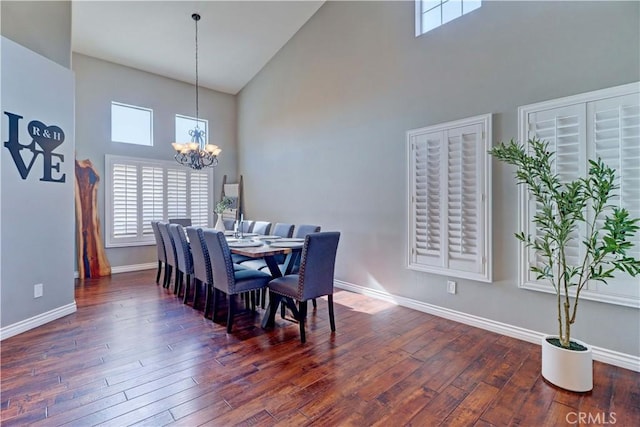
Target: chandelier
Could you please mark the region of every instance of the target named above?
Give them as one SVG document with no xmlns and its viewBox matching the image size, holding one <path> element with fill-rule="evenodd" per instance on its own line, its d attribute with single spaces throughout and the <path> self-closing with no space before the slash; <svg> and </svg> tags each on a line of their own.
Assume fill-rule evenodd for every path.
<svg viewBox="0 0 640 427">
<path fill-rule="evenodd" d="M 197 13 L 193 13 L 191 17 L 195 22 L 195 60 L 196 65 L 195 69 L 196 105 L 196 127 L 188 132 L 191 137 L 191 142 L 183 143 L 173 142 L 172 145 L 176 152 L 174 158 L 180 164 L 198 170 L 207 167 L 215 167 L 218 163 L 218 156 L 222 150 L 217 145 L 211 144 L 205 144 L 205 131 L 200 129 L 198 125 L 199 112 L 198 73 L 198 22 L 202 17 Z"/>
</svg>

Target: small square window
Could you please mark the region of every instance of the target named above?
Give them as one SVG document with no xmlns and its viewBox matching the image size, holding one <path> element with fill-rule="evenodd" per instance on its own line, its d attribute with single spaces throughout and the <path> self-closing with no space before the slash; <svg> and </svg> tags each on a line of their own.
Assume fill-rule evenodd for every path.
<svg viewBox="0 0 640 427">
<path fill-rule="evenodd" d="M 111 141 L 117 142 L 149 146 L 153 146 L 153 110 L 147 108 L 124 104 L 116 102 L 111 102 Z"/>
<path fill-rule="evenodd" d="M 194 129 L 197 126 L 200 130 L 204 131 L 203 138 L 204 144 L 208 143 L 208 120 L 199 118 L 200 119 L 181 115 L 176 115 L 175 122 L 175 142 L 182 143 L 191 142 L 192 138 L 190 131 Z"/>
<path fill-rule="evenodd" d="M 415 4 L 416 36 L 419 36 L 438 27 L 458 18 L 463 15 L 481 7 L 483 0 L 415 0 Z"/>
</svg>

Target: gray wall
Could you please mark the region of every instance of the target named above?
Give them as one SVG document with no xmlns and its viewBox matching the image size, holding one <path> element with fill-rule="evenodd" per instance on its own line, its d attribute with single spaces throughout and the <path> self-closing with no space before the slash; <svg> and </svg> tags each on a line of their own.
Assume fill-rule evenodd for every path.
<svg viewBox="0 0 640 427">
<path fill-rule="evenodd" d="M 73 76 L 70 70 L 70 33 L 71 11 L 70 2 L 11 2 L 3 1 L 0 6 L 2 35 L 28 49 L 11 49 L 11 59 L 7 58 L 8 51 L 4 38 L 2 53 L 2 141 L 8 141 L 8 120 L 5 111 L 21 115 L 18 138 L 22 145 L 31 143 L 26 124 L 32 120 L 61 127 L 65 133 L 65 141 L 52 152 L 64 156 L 63 160 L 56 156 L 53 163 L 60 163 L 60 171 L 52 174 L 53 179 L 60 179 L 65 174 L 65 183 L 42 181 L 44 168 L 43 155 L 38 155 L 28 176 L 24 180 L 20 176 L 8 150 L 0 145 L 2 217 L 0 223 L 1 260 L 0 289 L 0 326 L 3 338 L 74 311 L 73 246 L 74 209 L 73 204 L 74 178 L 73 156 L 74 148 Z M 42 298 L 34 298 L 34 286 L 37 282 L 45 285 Z M 33 153 L 29 150 L 22 150 L 23 159 L 32 159 Z"/>
<path fill-rule="evenodd" d="M 76 158 L 81 159 L 90 159 L 103 179 L 99 185 L 98 198 L 103 240 L 105 236 L 104 195 L 104 155 L 108 154 L 165 160 L 173 159 L 174 151 L 170 144 L 175 140 L 175 114 L 195 116 L 195 90 L 193 85 L 79 54 L 73 53 L 73 69 L 76 75 Z M 214 201 L 219 198 L 222 178 L 226 173 L 230 182 L 235 182 L 237 174 L 236 141 L 237 117 L 236 97 L 200 87 L 199 92 L 199 117 L 209 120 L 209 140 L 222 148 L 219 166 L 214 169 Z M 153 124 L 154 146 L 150 147 L 111 142 L 111 101 L 116 101 L 153 109 Z M 107 249 L 106 253 L 112 268 L 153 262 L 158 259 L 154 246 L 136 246 L 132 247 Z"/>
<path fill-rule="evenodd" d="M 0 5 L 1 23 L 1 29 L 2 35 L 41 55 L 50 59 L 67 68 L 71 66 L 71 1 L 7 1 L 3 0 Z"/>
<path fill-rule="evenodd" d="M 483 2 L 481 9 L 418 38 L 414 37 L 414 2 L 327 2 L 239 95 L 239 170 L 244 176 L 247 217 L 298 223 L 318 223 L 326 230 L 342 231 L 336 273 L 337 279 L 540 332 L 556 333 L 555 303 L 552 296 L 517 288 L 517 243 L 512 234 L 517 231 L 517 191 L 511 169 L 493 161 L 493 251 L 494 283 L 488 284 L 458 279 L 458 295 L 446 294 L 447 277 L 411 271 L 406 268 L 407 192 L 406 130 L 485 113 L 493 113 L 494 142 L 517 136 L 517 106 L 632 82 L 640 79 L 640 5 L 636 2 Z M 573 335 L 593 345 L 640 356 L 638 309 L 583 301 Z"/>
</svg>

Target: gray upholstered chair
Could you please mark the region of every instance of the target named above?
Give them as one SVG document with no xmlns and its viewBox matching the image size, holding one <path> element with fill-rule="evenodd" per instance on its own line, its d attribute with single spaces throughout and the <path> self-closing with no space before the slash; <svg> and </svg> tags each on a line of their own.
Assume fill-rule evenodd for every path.
<svg viewBox="0 0 640 427">
<path fill-rule="evenodd" d="M 267 284 L 271 279 L 271 275 L 257 270 L 245 269 L 235 271 L 231 258 L 231 253 L 225 238 L 223 232 L 207 229 L 203 231 L 205 244 L 209 254 L 213 275 L 212 279 L 214 295 L 213 296 L 213 320 L 215 321 L 218 300 L 217 291 L 223 291 L 228 297 L 227 333 L 231 333 L 236 307 L 235 295 L 245 293 L 265 288 Z"/>
<path fill-rule="evenodd" d="M 299 323 L 301 341 L 303 344 L 306 340 L 304 323 L 307 315 L 307 301 L 324 295 L 328 296 L 329 315 L 331 331 L 335 331 L 335 324 L 333 302 L 334 276 L 335 262 L 340 234 L 339 232 L 309 233 L 305 239 L 305 243 L 302 251 L 299 274 L 293 274 L 274 279 L 269 282 L 270 299 L 269 304 L 269 315 L 266 325 L 273 326 L 278 306 L 281 302 L 291 309 L 295 318 Z M 295 301 L 299 302 L 297 308 Z"/>
<path fill-rule="evenodd" d="M 186 227 L 186 231 L 190 244 L 193 261 L 194 296 L 193 303 L 193 307 L 197 308 L 201 288 L 205 287 L 205 295 L 204 316 L 208 317 L 209 300 L 211 295 L 211 281 L 212 274 L 210 261 L 207 249 L 204 243 L 204 239 L 201 228 L 193 227 Z"/>
<path fill-rule="evenodd" d="M 239 227 L 243 233 L 248 233 L 252 232 L 254 221 L 250 220 L 243 220 L 239 225 Z"/>
<path fill-rule="evenodd" d="M 294 226 L 293 224 L 280 223 L 276 223 L 272 228 L 271 233 L 273 235 L 279 236 L 285 238 L 291 238 L 293 234 Z"/>
<path fill-rule="evenodd" d="M 182 289 L 183 280 L 185 284 L 184 289 L 184 295 L 183 302 L 187 302 L 190 291 L 191 276 L 193 275 L 193 260 L 189 243 L 187 241 L 184 229 L 180 224 L 169 224 L 168 229 L 176 247 L 177 265 L 174 292 L 179 296 Z"/>
<path fill-rule="evenodd" d="M 178 224 L 184 227 L 193 225 L 192 224 L 192 222 L 190 218 L 170 218 L 169 220 L 169 224 Z"/>
<path fill-rule="evenodd" d="M 159 222 L 158 227 L 162 237 L 165 249 L 166 258 L 165 269 L 165 274 L 163 283 L 163 287 L 169 288 L 171 280 L 171 276 L 173 271 L 173 267 L 177 269 L 177 259 L 176 248 L 172 238 L 169 231 L 169 223 Z"/>
<path fill-rule="evenodd" d="M 156 279 L 156 283 L 159 284 L 161 273 L 163 265 L 165 270 L 165 276 L 166 274 L 166 254 L 163 240 L 158 225 L 158 221 L 151 221 L 151 224 L 155 239 L 156 243 L 157 254 L 158 264 L 158 269 Z"/>
<path fill-rule="evenodd" d="M 255 221 L 251 230 L 252 233 L 255 233 L 261 235 L 268 235 L 270 231 L 271 227 L 271 222 L 263 221 Z"/>
<path fill-rule="evenodd" d="M 293 238 L 305 238 L 308 234 L 312 233 L 316 233 L 321 231 L 321 227 L 316 225 L 312 225 L 302 224 L 295 227 Z"/>
</svg>

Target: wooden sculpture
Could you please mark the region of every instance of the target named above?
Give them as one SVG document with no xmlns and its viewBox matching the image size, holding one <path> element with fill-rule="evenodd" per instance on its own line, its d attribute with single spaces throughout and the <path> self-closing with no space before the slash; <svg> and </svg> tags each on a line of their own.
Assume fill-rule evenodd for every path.
<svg viewBox="0 0 640 427">
<path fill-rule="evenodd" d="M 98 215 L 97 196 L 98 185 L 100 178 L 94 167 L 89 159 L 79 161 L 75 160 L 75 197 L 78 269 L 79 278 L 92 278 L 111 275 L 111 268 L 106 255 L 100 229 L 100 220 Z"/>
</svg>

